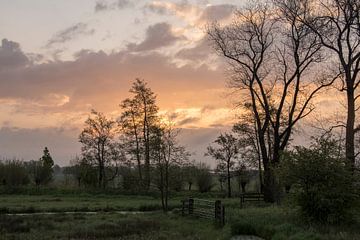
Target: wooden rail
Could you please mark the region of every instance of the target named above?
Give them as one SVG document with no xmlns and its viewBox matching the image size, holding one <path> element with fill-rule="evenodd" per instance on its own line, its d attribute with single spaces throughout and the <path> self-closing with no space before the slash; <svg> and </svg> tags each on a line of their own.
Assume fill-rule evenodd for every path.
<svg viewBox="0 0 360 240">
<path fill-rule="evenodd" d="M 240 196 L 240 207 L 243 208 L 245 202 L 248 201 L 264 201 L 264 195 L 261 193 L 242 193 Z"/>
<path fill-rule="evenodd" d="M 215 201 L 212 201 L 200 199 L 188 198 L 189 199 L 182 200 L 182 215 L 185 216 L 186 214 L 202 218 L 213 220 L 215 220 L 215 222 L 219 223 L 223 226 L 225 223 L 225 208 L 219 200 Z"/>
</svg>

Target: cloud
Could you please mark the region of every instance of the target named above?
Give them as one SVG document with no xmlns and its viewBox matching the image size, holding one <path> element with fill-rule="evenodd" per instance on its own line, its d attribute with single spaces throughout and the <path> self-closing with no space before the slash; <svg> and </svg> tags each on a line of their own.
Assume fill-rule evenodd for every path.
<svg viewBox="0 0 360 240">
<path fill-rule="evenodd" d="M 97 1 L 95 5 L 95 12 L 100 12 L 105 11 L 118 9 L 120 10 L 135 6 L 136 0 L 118 0 L 113 2 L 109 2 L 102 0 L 101 1 Z"/>
<path fill-rule="evenodd" d="M 133 5 L 134 0 L 130 1 L 132 0 L 118 0 L 117 5 L 117 6 L 119 9 L 123 9 L 130 6 L 134 6 Z"/>
<path fill-rule="evenodd" d="M 111 7 L 105 2 L 101 1 L 97 1 L 95 5 L 95 12 L 99 12 L 104 11 L 111 9 Z"/>
<path fill-rule="evenodd" d="M 203 22 L 220 21 L 225 20 L 231 17 L 233 13 L 236 8 L 236 6 L 229 4 L 221 4 L 219 5 L 212 5 L 208 6 L 203 10 L 202 14 L 199 19 L 199 21 Z"/>
<path fill-rule="evenodd" d="M 189 48 L 184 48 L 177 52 L 175 56 L 182 59 L 194 61 L 199 61 L 208 59 L 210 55 L 213 55 L 213 52 L 211 48 L 210 43 L 207 39 L 206 37 L 195 43 L 197 44 L 193 47 Z"/>
<path fill-rule="evenodd" d="M 188 22 L 192 22 L 196 21 L 201 14 L 201 9 L 198 7 L 189 3 L 188 1 L 183 1 L 179 3 L 175 3 L 166 1 L 152 1 L 152 2 L 145 5 L 144 9 L 159 15 L 174 15 Z"/>
<path fill-rule="evenodd" d="M 0 71 L 0 110 L 2 114 L 0 121 L 12 118 L 23 119 L 33 119 L 32 124 L 42 118 L 41 124 L 48 126 L 56 126 L 59 122 L 55 117 L 60 120 L 62 115 L 71 117 L 84 114 L 92 108 L 107 112 L 120 111 L 118 105 L 122 99 L 126 98 L 132 81 L 137 77 L 144 78 L 159 96 L 159 104 L 162 109 L 186 108 L 192 106 L 202 107 L 204 103 L 219 106 L 224 104 L 222 97 L 216 89 L 221 89 L 224 85 L 224 77 L 221 70 L 211 69 L 206 65 L 195 67 L 189 64 L 179 66 L 173 62 L 173 58 L 153 51 L 134 53 L 128 50 L 116 51 L 108 54 L 102 51 L 95 52 L 90 50 L 82 50 L 75 54 L 75 59 L 71 61 L 63 61 L 59 60 L 37 64 L 24 65 L 7 71 Z M 152 49 L 157 46 L 144 44 L 137 49 Z M 19 55 L 26 55 L 20 50 Z M 20 126 L 28 128 L 26 124 Z"/>
<path fill-rule="evenodd" d="M 22 51 L 19 44 L 15 42 L 7 40 L 8 39 L 3 39 L 0 48 L 0 71 L 7 69 L 11 69 L 21 67 L 23 67 L 30 63 L 30 61 L 28 58 Z"/>
<path fill-rule="evenodd" d="M 56 44 L 59 44 L 67 42 L 79 37 L 80 36 L 93 35 L 95 32 L 95 30 L 89 28 L 88 24 L 80 22 L 76 24 L 56 33 L 52 38 L 47 41 L 46 47 L 49 48 Z"/>
<path fill-rule="evenodd" d="M 171 25 L 167 23 L 163 22 L 159 23 L 149 26 L 146 31 L 146 35 L 145 39 L 141 42 L 137 44 L 136 43 L 132 43 L 128 44 L 128 50 L 136 52 L 137 51 L 147 51 L 157 49 L 163 47 L 169 46 L 176 42 L 177 41 L 184 39 L 184 37 L 178 36 L 177 36 L 172 32 Z"/>
<path fill-rule="evenodd" d="M 165 1 L 153 1 L 145 5 L 145 10 L 152 12 L 159 15 L 174 15 L 181 19 L 186 21 L 189 25 L 194 26 L 202 26 L 208 22 L 215 21 L 226 21 L 230 19 L 233 13 L 237 6 L 230 4 L 220 4 L 216 5 L 202 4 L 192 4 L 187 1 L 176 3 Z"/>
</svg>

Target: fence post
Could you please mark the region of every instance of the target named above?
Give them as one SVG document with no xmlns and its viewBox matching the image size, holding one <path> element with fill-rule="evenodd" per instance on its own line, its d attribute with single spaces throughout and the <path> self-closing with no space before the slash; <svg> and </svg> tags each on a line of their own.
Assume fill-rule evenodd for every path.
<svg viewBox="0 0 360 240">
<path fill-rule="evenodd" d="M 182 216 L 185 216 L 185 200 L 180 201 L 182 202 Z"/>
<path fill-rule="evenodd" d="M 188 208 L 189 212 L 189 215 L 193 214 L 194 203 L 194 199 L 190 198 L 189 199 L 189 210 Z"/>
<path fill-rule="evenodd" d="M 222 206 L 221 211 L 221 225 L 224 226 L 225 224 L 225 206 Z"/>
<path fill-rule="evenodd" d="M 243 208 L 244 200 L 244 196 L 242 193 L 240 196 L 240 208 Z"/>
<path fill-rule="evenodd" d="M 222 201 L 219 200 L 215 201 L 215 220 L 221 222 L 221 202 Z"/>
</svg>

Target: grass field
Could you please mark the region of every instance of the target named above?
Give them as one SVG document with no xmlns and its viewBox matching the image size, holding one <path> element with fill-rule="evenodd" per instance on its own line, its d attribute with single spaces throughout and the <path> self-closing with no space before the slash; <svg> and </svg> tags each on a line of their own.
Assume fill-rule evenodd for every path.
<svg viewBox="0 0 360 240">
<path fill-rule="evenodd" d="M 174 214 L 151 213 L 135 215 L 125 215 L 114 213 L 99 213 L 94 215 L 78 214 L 59 214 L 53 215 L 17 216 L 11 216 L 1 215 L 0 220 L 1 227 L 1 239 L 101 239 L 162 239 L 166 240 L 179 239 L 230 239 L 230 232 L 228 227 L 222 229 L 214 227 L 210 222 L 203 220 L 197 220 L 190 218 L 184 218 Z"/>
<path fill-rule="evenodd" d="M 0 203 L 0 212 L 7 213 L 18 213 L 41 212 L 50 212 L 95 211 L 144 211 L 161 210 L 161 201 L 152 197 L 142 196 L 131 196 L 109 195 L 79 195 L 81 196 L 73 195 L 21 195 L 2 195 Z M 180 199 L 172 199 L 169 204 L 173 207 L 179 205 Z"/>
<path fill-rule="evenodd" d="M 316 225 L 304 222 L 297 214 L 295 209 L 264 204 L 249 204 L 243 209 L 239 209 L 239 199 L 222 199 L 226 209 L 226 219 L 227 223 L 224 228 L 220 228 L 210 221 L 181 216 L 176 208 L 180 208 L 180 200 L 186 196 L 178 196 L 170 200 L 170 206 L 174 210 L 167 214 L 161 212 L 160 199 L 155 197 L 132 195 L 92 194 L 61 194 L 31 195 L 9 194 L 0 196 L 0 239 L 209 239 L 230 239 L 232 235 L 255 235 L 267 240 L 349 240 L 360 239 L 360 216 L 358 208 L 354 208 L 354 220 L 337 226 L 330 226 Z M 11 213 L 40 213 L 43 212 L 52 212 L 57 214 L 47 215 L 38 214 L 32 215 L 7 215 Z M 131 214 L 117 213 L 116 211 L 139 211 L 143 213 Z M 205 199 L 216 199 L 204 194 Z M 86 214 L 81 212 L 98 212 L 95 214 Z M 67 214 L 63 212 L 79 212 L 72 214 Z"/>
</svg>

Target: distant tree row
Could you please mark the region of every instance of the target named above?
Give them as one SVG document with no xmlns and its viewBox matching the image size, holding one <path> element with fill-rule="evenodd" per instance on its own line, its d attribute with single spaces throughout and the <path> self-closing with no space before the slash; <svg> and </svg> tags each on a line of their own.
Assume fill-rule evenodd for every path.
<svg viewBox="0 0 360 240">
<path fill-rule="evenodd" d="M 53 170 L 54 162 L 47 147 L 46 146 L 43 152 L 43 156 L 37 161 L 32 160 L 28 162 L 17 160 L 8 160 L 0 161 L 0 184 L 6 186 L 17 186 L 31 184 L 35 184 L 36 186 L 45 185 L 51 182 L 53 178 Z"/>
</svg>

